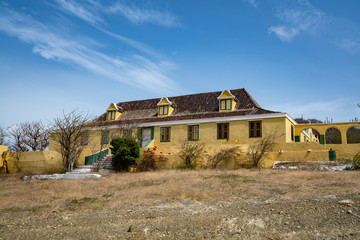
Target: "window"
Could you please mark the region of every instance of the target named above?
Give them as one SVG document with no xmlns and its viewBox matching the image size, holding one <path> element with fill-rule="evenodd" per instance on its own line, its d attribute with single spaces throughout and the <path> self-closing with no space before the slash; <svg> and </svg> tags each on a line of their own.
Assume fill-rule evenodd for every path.
<svg viewBox="0 0 360 240">
<path fill-rule="evenodd" d="M 81 145 L 84 146 L 88 145 L 89 133 L 89 131 L 87 130 L 83 132 L 82 131 L 81 141 Z"/>
<path fill-rule="evenodd" d="M 171 127 L 161 127 L 160 130 L 160 142 L 170 142 L 170 133 Z"/>
<path fill-rule="evenodd" d="M 251 138 L 262 137 L 262 131 L 261 127 L 262 123 L 261 121 L 252 121 L 250 122 L 249 123 L 249 137 Z"/>
<path fill-rule="evenodd" d="M 199 140 L 199 125 L 190 125 L 192 126 L 188 126 L 188 141 L 195 141 Z"/>
<path fill-rule="evenodd" d="M 294 141 L 294 128 L 292 124 L 291 127 L 291 140 Z"/>
<path fill-rule="evenodd" d="M 229 137 L 229 123 L 218 123 L 217 126 L 218 133 L 217 138 L 220 139 L 228 139 Z"/>
<path fill-rule="evenodd" d="M 109 137 L 110 133 L 109 135 L 109 130 L 104 130 L 102 131 L 101 132 L 101 144 L 108 144 L 109 142 Z"/>
<path fill-rule="evenodd" d="M 117 111 L 108 111 L 107 118 L 109 120 L 115 120 L 115 112 Z"/>
<path fill-rule="evenodd" d="M 168 110 L 169 106 L 167 105 L 163 106 L 159 106 L 159 114 L 160 116 L 167 115 L 168 115 Z"/>
<path fill-rule="evenodd" d="M 232 108 L 232 100 L 230 99 L 223 99 L 221 100 L 220 101 L 220 110 L 231 110 Z"/>
</svg>

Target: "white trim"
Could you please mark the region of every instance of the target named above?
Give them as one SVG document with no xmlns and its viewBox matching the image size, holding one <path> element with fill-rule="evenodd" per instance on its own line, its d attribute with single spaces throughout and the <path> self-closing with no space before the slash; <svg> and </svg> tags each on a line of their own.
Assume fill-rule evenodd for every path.
<svg viewBox="0 0 360 240">
<path fill-rule="evenodd" d="M 230 90 L 223 90 L 219 97 L 216 99 L 231 99 L 231 98 L 235 99 L 235 97 L 231 92 Z M 224 93 L 226 91 L 233 97 L 225 97 L 221 98 L 221 97 Z"/>
<path fill-rule="evenodd" d="M 209 118 L 195 119 L 181 120 L 153 122 L 144 123 L 140 123 L 137 127 L 145 127 L 162 126 L 183 125 L 192 125 L 190 124 L 196 125 L 202 123 L 208 123 L 212 122 L 215 123 L 235 121 L 242 120 L 254 120 L 259 119 L 278 118 L 285 117 L 295 125 L 297 125 L 297 123 L 286 113 L 273 113 L 269 114 L 263 114 L 251 115 L 239 116 L 223 117 Z M 107 129 L 114 129 L 119 128 L 119 126 L 106 126 Z M 94 127 L 88 129 L 94 130 L 98 130 L 104 128 L 102 127 Z"/>
<path fill-rule="evenodd" d="M 150 126 L 175 125 L 179 125 L 184 124 L 188 125 L 189 124 L 198 124 L 202 123 L 215 122 L 215 123 L 220 122 L 227 122 L 239 120 L 261 119 L 271 118 L 290 117 L 285 113 L 275 113 L 273 114 L 263 114 L 253 115 L 239 116 L 223 117 L 209 118 L 197 119 L 179 120 L 163 122 L 155 122 L 143 123 L 139 124 L 139 127 Z"/>
<path fill-rule="evenodd" d="M 169 100 L 167 97 L 163 97 L 163 98 L 161 98 L 158 104 L 157 105 L 157 106 L 164 105 L 172 105 L 172 102 L 170 101 Z M 165 103 L 161 104 L 161 103 L 164 98 L 167 99 L 165 100 L 169 103 Z"/>
<path fill-rule="evenodd" d="M 304 131 L 307 129 L 305 129 L 301 131 L 303 134 L 309 138 L 310 138 L 309 134 Z M 301 142 L 301 139 L 300 140 Z"/>
</svg>

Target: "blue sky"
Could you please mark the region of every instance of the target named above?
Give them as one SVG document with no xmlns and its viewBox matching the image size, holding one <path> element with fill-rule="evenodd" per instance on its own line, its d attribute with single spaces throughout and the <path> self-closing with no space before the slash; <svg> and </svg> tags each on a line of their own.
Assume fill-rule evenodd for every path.
<svg viewBox="0 0 360 240">
<path fill-rule="evenodd" d="M 339 122 L 359 117 L 360 110 L 356 105 L 360 100 L 359 90 L 360 86 L 360 0 L 315 0 L 230 0 L 162 1 L 146 0 L 142 1 L 56 0 L 0 0 L 0 126 L 4 127 L 26 121 L 41 120 L 46 123 L 62 113 L 77 109 L 95 116 L 102 114 L 111 102 L 116 102 L 240 88 L 246 88 L 263 108 L 287 112 L 293 117 L 316 118 L 323 120 L 327 117 Z"/>
</svg>

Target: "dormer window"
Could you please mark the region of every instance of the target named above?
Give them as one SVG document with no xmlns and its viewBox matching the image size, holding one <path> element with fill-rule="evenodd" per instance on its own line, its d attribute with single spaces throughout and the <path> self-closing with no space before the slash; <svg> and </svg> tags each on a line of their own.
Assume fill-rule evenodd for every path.
<svg viewBox="0 0 360 240">
<path fill-rule="evenodd" d="M 228 90 L 224 90 L 220 95 L 218 98 L 219 102 L 219 110 L 220 112 L 225 111 L 232 111 L 235 109 L 236 101 L 235 96 Z"/>
<path fill-rule="evenodd" d="M 158 107 L 158 116 L 170 116 L 174 109 L 173 105 L 174 105 L 167 97 L 163 97 L 159 102 L 157 105 Z"/>
<path fill-rule="evenodd" d="M 108 111 L 107 114 L 107 120 L 115 120 L 115 115 L 116 111 L 114 110 L 110 110 L 112 111 Z"/>
<path fill-rule="evenodd" d="M 221 99 L 220 102 L 220 110 L 232 110 L 232 100 L 230 99 Z"/>
<path fill-rule="evenodd" d="M 168 115 L 168 113 L 169 105 L 162 105 L 164 106 L 159 106 L 159 115 L 161 116 Z"/>
<path fill-rule="evenodd" d="M 111 103 L 107 110 L 106 119 L 108 121 L 112 121 L 116 120 L 120 117 L 122 112 L 123 112 L 122 108 L 113 103 Z"/>
</svg>

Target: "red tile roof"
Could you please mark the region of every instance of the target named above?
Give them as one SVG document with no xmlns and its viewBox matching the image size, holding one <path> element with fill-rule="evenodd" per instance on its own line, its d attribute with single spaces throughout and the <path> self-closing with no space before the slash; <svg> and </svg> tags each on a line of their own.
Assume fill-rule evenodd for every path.
<svg viewBox="0 0 360 240">
<path fill-rule="evenodd" d="M 219 112 L 219 100 L 217 99 L 220 95 L 222 91 L 194 94 L 172 97 L 167 97 L 173 104 L 174 110 L 170 116 L 160 117 L 157 116 L 158 112 L 158 104 L 161 98 L 124 102 L 117 103 L 117 106 L 124 110 L 123 112 L 118 120 L 125 121 L 123 120 L 139 123 L 151 122 L 172 121 L 177 120 L 196 119 L 222 117 L 231 116 L 239 116 L 261 114 L 265 114 L 278 113 L 278 112 L 266 110 L 260 107 L 260 106 L 243 87 L 242 89 L 229 90 L 235 97 L 236 104 L 234 111 L 224 112 Z M 97 119 L 100 120 L 106 120 L 106 114 L 104 114 Z"/>
</svg>

